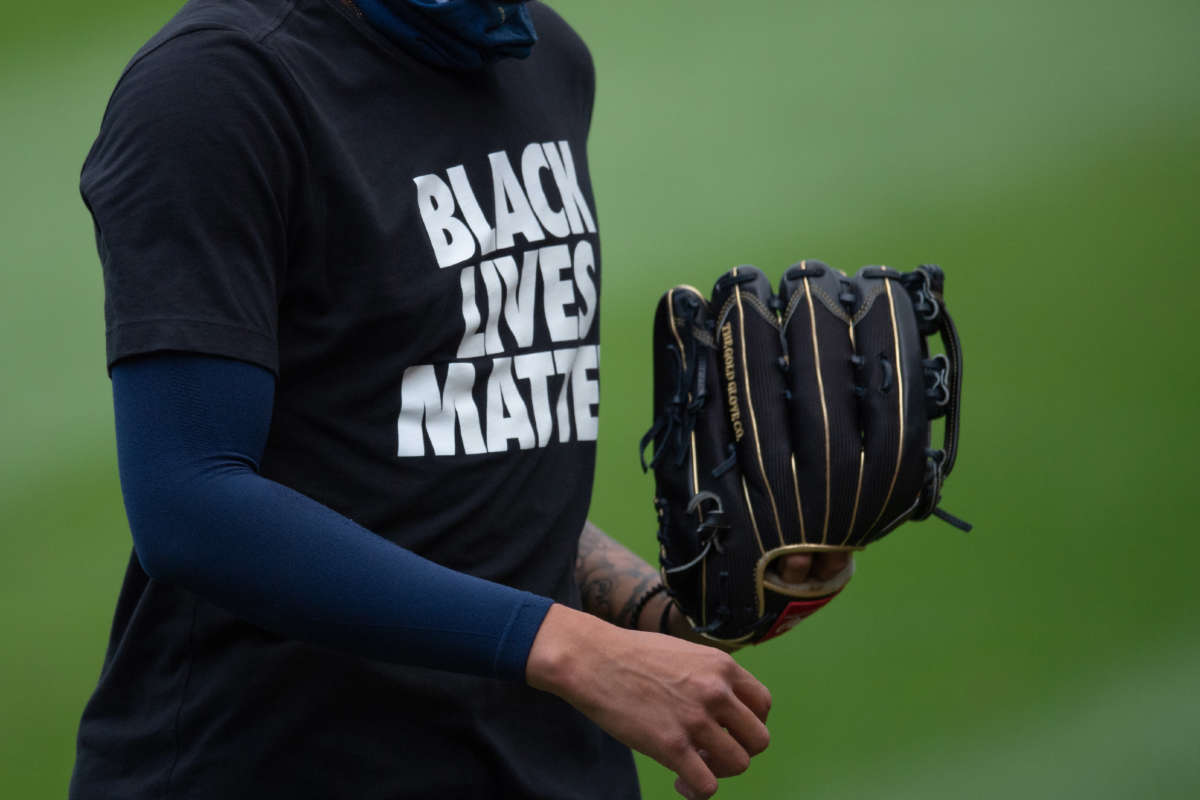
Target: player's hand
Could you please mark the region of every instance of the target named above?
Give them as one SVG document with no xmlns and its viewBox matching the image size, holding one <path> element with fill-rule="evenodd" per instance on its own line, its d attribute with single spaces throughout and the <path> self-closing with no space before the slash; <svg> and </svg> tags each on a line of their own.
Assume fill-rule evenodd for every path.
<svg viewBox="0 0 1200 800">
<path fill-rule="evenodd" d="M 659 634 L 633 631 L 613 626 L 593 616 L 556 604 L 551 608 L 535 640 L 527 663 L 526 674 L 529 685 L 561 696 L 620 741 L 662 763 L 678 775 L 676 789 L 690 800 L 711 797 L 718 789 L 717 779 L 742 773 L 748 768 L 751 757 L 765 750 L 770 739 L 765 723 L 772 697 L 766 687 L 724 652 Z"/>
</svg>

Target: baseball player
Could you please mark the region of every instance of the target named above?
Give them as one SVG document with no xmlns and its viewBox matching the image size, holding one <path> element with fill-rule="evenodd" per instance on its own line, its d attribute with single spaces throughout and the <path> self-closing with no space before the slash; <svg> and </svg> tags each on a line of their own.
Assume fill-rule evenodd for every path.
<svg viewBox="0 0 1200 800">
<path fill-rule="evenodd" d="M 658 587 L 656 571 L 587 522 L 597 433 L 600 247 L 586 151 L 594 87 L 592 63 L 582 40 L 543 4 L 415 0 L 192 0 L 134 56 L 117 85 L 80 178 L 105 275 L 107 360 L 112 380 L 121 484 L 134 543 L 98 685 L 82 716 L 71 798 L 221 798 L 636 797 L 633 746 L 677 772 L 684 797 L 707 797 L 767 746 L 768 691 L 725 652 L 684 640 L 690 628 Z M 785 580 L 839 571 L 845 563 L 803 555 L 783 563 Z"/>
</svg>

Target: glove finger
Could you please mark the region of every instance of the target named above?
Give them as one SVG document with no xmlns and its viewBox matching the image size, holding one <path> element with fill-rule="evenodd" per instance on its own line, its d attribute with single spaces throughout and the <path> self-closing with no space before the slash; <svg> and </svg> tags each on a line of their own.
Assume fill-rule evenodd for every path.
<svg viewBox="0 0 1200 800">
<path fill-rule="evenodd" d="M 780 285 L 783 333 L 789 356 L 788 383 L 791 395 L 789 408 L 796 474 L 794 481 L 805 523 L 802 542 L 829 545 L 844 544 L 859 512 L 860 474 L 864 459 L 855 397 L 856 371 L 851 320 L 843 301 L 842 275 L 819 261 L 803 261 L 786 271 Z"/>
<path fill-rule="evenodd" d="M 921 340 L 909 295 L 897 281 L 880 276 L 890 271 L 883 267 L 865 267 L 853 278 L 860 300 L 856 311 L 855 340 L 857 355 L 863 360 L 860 406 L 865 462 L 862 484 L 863 501 L 852 537 L 853 544 L 865 544 L 883 535 L 912 509 L 922 487 L 928 423 L 924 406 L 924 380 L 921 362 Z"/>
<path fill-rule="evenodd" d="M 783 376 L 786 363 L 779 337 L 778 318 L 771 306 L 774 297 L 769 279 L 753 266 L 739 266 L 722 276 L 714 285 L 712 306 L 717 314 L 716 344 L 720 351 L 725 388 L 724 399 L 734 433 L 739 467 L 744 480 L 743 495 L 747 517 L 761 552 L 790 543 L 787 531 L 799 517 L 792 493 L 777 490 L 792 485 L 790 436 L 782 401 L 787 387 Z"/>
<path fill-rule="evenodd" d="M 708 300 L 691 286 L 677 286 L 665 293 L 658 304 L 654 326 L 655 419 L 651 462 L 655 468 L 658 512 L 660 516 L 660 558 L 668 585 L 687 616 L 692 619 L 700 618 L 701 589 L 700 568 L 679 569 L 701 556 L 702 548 L 698 514 L 687 512 L 683 504 L 698 492 L 697 455 L 704 450 L 693 446 L 695 435 L 689 423 L 690 409 L 707 404 L 707 400 L 697 402 L 697 394 L 706 393 L 712 366 L 711 346 L 705 346 L 696 336 L 708 315 Z"/>
<path fill-rule="evenodd" d="M 666 421 L 655 440 L 664 444 L 656 471 L 659 498 L 682 498 L 686 502 L 660 503 L 659 511 L 662 516 L 660 560 L 664 568 L 664 579 L 691 623 L 712 632 L 732 619 L 730 609 L 754 606 L 753 565 L 758 553 L 754 546 L 725 548 L 722 538 L 731 525 L 737 525 L 742 491 L 735 458 L 734 429 L 722 399 L 724 387 L 712 336 L 713 320 L 708 302 L 691 286 L 677 286 L 663 297 L 656 320 L 656 352 L 666 354 L 656 368 L 658 404 Z M 731 580 L 732 574 L 743 574 L 745 579 Z"/>
</svg>

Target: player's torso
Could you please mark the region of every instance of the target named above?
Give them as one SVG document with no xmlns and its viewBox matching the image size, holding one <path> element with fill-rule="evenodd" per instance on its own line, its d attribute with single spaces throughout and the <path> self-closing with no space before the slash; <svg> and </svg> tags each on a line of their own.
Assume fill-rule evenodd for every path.
<svg viewBox="0 0 1200 800">
<path fill-rule="evenodd" d="M 575 526 L 587 508 L 597 427 L 599 248 L 596 212 L 585 155 L 593 79 L 586 49 L 557 17 L 537 16 L 543 38 L 527 61 L 508 60 L 482 72 L 458 73 L 435 69 L 407 57 L 343 9 L 308 0 L 265 40 L 288 72 L 307 163 L 287 209 L 288 257 L 279 317 L 280 372 L 272 434 L 263 463 L 264 474 L 304 491 L 379 533 L 451 566 L 548 594 L 563 589 L 527 572 L 545 553 L 547 525 Z"/>
<path fill-rule="evenodd" d="M 277 211 L 287 238 L 284 268 L 277 270 L 279 371 L 271 433 L 260 470 L 401 544 L 453 568 L 578 604 L 572 566 L 591 491 L 597 423 L 599 252 L 596 212 L 585 155 L 593 86 L 590 58 L 576 35 L 544 6 L 532 8 L 540 39 L 531 56 L 470 75 L 441 72 L 410 59 L 373 32 L 339 0 L 193 0 L 142 52 L 192 30 L 233 30 L 235 46 L 266 48 L 265 68 L 290 109 L 280 141 L 299 143 Z M 356 659 L 265 632 L 174 586 L 149 580 L 134 558 L 127 576 L 101 681 L 84 717 L 72 796 L 158 794 L 177 797 L 243 797 L 273 789 L 295 797 L 541 796 L 590 798 L 637 795 L 630 753 L 558 698 L 512 683 Z"/>
</svg>

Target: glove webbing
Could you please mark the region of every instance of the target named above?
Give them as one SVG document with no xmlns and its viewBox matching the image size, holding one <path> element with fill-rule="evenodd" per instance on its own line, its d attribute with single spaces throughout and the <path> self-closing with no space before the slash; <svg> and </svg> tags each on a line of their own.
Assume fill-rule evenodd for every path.
<svg viewBox="0 0 1200 800">
<path fill-rule="evenodd" d="M 946 354 L 933 359 L 945 361 L 946 401 L 940 412 L 945 418 L 942 450 L 928 450 L 928 469 L 925 487 L 913 519 L 923 519 L 932 515 L 964 531 L 971 531 L 972 525 L 938 507 L 941 485 L 950 474 L 955 463 L 959 436 L 963 363 L 960 339 L 943 299 L 944 273 L 935 265 L 922 265 L 912 272 L 898 275 L 889 271 L 868 271 L 872 276 L 898 280 L 913 298 L 914 309 L 919 316 L 923 334 L 938 333 Z"/>
<path fill-rule="evenodd" d="M 707 401 L 707 361 L 698 357 L 698 347 L 690 347 L 686 361 L 673 343 L 666 346 L 678 365 L 676 389 L 671 400 L 640 441 L 639 456 L 644 473 L 655 466 L 669 445 L 673 445 L 676 466 L 681 465 L 687 453 L 687 438 L 694 429 L 697 414 Z M 663 435 L 662 445 L 652 453 L 650 461 L 646 462 L 644 455 L 646 447 L 651 444 L 661 431 Z M 694 318 L 689 314 L 682 317 L 686 328 L 690 328 Z M 697 387 L 697 394 L 688 401 L 689 389 L 693 386 Z M 686 309 L 694 313 L 694 309 L 689 302 Z"/>
</svg>

